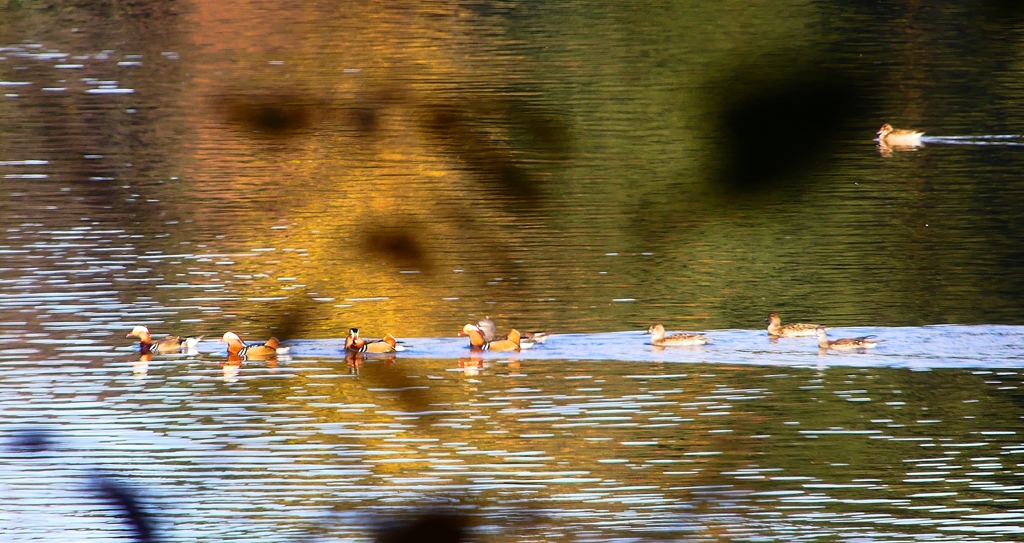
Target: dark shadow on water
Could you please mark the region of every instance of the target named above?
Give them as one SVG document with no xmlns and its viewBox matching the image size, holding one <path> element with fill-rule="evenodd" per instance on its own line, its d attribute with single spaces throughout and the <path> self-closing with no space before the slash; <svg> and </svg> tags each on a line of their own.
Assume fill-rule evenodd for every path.
<svg viewBox="0 0 1024 543">
<path fill-rule="evenodd" d="M 245 133 L 256 138 L 284 138 L 297 136 L 312 125 L 317 119 L 317 112 L 322 105 L 319 100 L 309 95 L 293 91 L 279 91 L 265 92 L 255 93 L 225 93 L 213 99 L 215 106 L 231 124 L 240 128 Z"/>
<path fill-rule="evenodd" d="M 869 110 L 871 84 L 848 71 L 818 67 L 794 57 L 800 67 L 780 77 L 767 74 L 760 67 L 743 67 L 712 85 L 708 102 L 713 103 L 711 116 L 717 128 L 715 149 L 709 154 L 715 159 L 708 169 L 713 189 L 726 199 L 798 194 L 807 187 L 809 172 L 824 165 L 850 129 L 859 126 L 858 122 Z"/>
<path fill-rule="evenodd" d="M 367 254 L 374 254 L 384 258 L 402 270 L 415 270 L 429 273 L 433 271 L 433 266 L 416 233 L 418 229 L 410 225 L 401 224 L 393 226 L 373 225 L 365 229 L 361 235 L 361 247 Z"/>
<path fill-rule="evenodd" d="M 158 539 L 155 534 L 154 519 L 140 504 L 138 492 L 111 474 L 96 470 L 88 480 L 90 487 L 100 498 L 114 506 L 120 513 L 133 535 L 133 540 L 142 543 L 155 543 Z M 54 437 L 40 430 L 27 430 L 17 437 L 8 445 L 8 449 L 15 453 L 35 456 L 53 449 L 57 442 Z"/>
<path fill-rule="evenodd" d="M 465 517 L 453 513 L 433 512 L 427 512 L 410 520 L 399 521 L 391 525 L 379 529 L 376 541 L 380 543 L 457 543 L 465 540 L 468 522 Z"/>
<path fill-rule="evenodd" d="M 153 521 L 148 513 L 143 509 L 135 492 L 126 485 L 110 475 L 98 473 L 91 480 L 101 497 L 116 506 L 123 514 L 126 522 L 132 530 L 136 541 L 143 543 L 154 543 L 158 540 L 154 533 Z"/>
</svg>

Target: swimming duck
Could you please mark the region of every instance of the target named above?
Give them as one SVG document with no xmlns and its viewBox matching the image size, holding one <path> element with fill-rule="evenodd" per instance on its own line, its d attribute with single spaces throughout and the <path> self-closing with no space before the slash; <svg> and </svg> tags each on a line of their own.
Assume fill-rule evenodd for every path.
<svg viewBox="0 0 1024 543">
<path fill-rule="evenodd" d="M 470 348 L 476 350 L 484 350 L 500 352 L 507 352 L 518 351 L 521 349 L 520 344 L 521 336 L 519 332 L 515 330 L 510 330 L 507 338 L 490 341 L 486 341 L 483 330 L 477 325 L 467 324 L 459 334 L 461 336 L 468 336 L 470 339 Z"/>
<path fill-rule="evenodd" d="M 508 336 L 502 337 L 498 336 L 496 325 L 489 316 L 485 316 L 485 318 L 478 321 L 477 326 L 481 331 L 485 343 L 489 343 L 501 339 L 509 339 Z M 520 333 L 520 339 L 519 343 L 521 349 L 531 349 L 534 345 L 545 343 L 548 336 L 546 332 L 535 332 L 531 333 Z"/>
<path fill-rule="evenodd" d="M 367 340 L 359 336 L 359 328 L 350 328 L 349 334 L 346 338 L 345 345 L 346 350 L 350 352 L 361 353 L 392 353 L 405 350 L 405 347 L 399 345 L 397 339 L 389 333 L 379 340 Z"/>
<path fill-rule="evenodd" d="M 809 337 L 815 335 L 815 331 L 818 326 L 817 324 L 797 323 L 790 323 L 782 326 L 780 317 L 777 313 L 773 312 L 768 315 L 765 321 L 769 323 L 767 329 L 769 336 L 788 337 Z"/>
<path fill-rule="evenodd" d="M 192 352 L 196 351 L 196 346 L 203 336 L 195 337 L 190 337 L 168 336 L 156 341 L 153 340 L 147 327 L 142 325 L 137 325 L 133 329 L 126 337 L 138 337 L 140 341 L 140 350 L 141 354 L 165 354 L 178 353 L 183 351 Z"/>
<path fill-rule="evenodd" d="M 485 350 L 497 352 L 512 352 L 521 350 L 521 335 L 516 329 L 511 329 L 506 339 L 500 339 L 486 343 Z"/>
<path fill-rule="evenodd" d="M 545 344 L 549 334 L 542 332 L 526 332 L 520 334 L 520 347 L 523 349 L 529 349 L 538 344 Z"/>
<path fill-rule="evenodd" d="M 694 346 L 703 345 L 709 342 L 708 338 L 699 334 L 675 334 L 668 336 L 665 335 L 665 329 L 663 325 L 659 323 L 651 326 L 646 333 L 651 335 L 651 343 L 656 346 Z"/>
<path fill-rule="evenodd" d="M 896 147 L 919 147 L 923 145 L 921 138 L 925 133 L 911 130 L 893 128 L 890 124 L 887 123 L 882 125 L 877 133 L 879 144 L 882 145 Z"/>
<path fill-rule="evenodd" d="M 222 337 L 221 341 L 228 344 L 227 348 L 229 357 L 238 357 L 248 360 L 262 360 L 275 358 L 279 355 L 286 355 L 290 349 L 289 347 L 281 347 L 277 339 L 272 337 L 263 343 L 253 344 L 247 344 L 242 341 L 238 335 L 232 332 L 226 332 Z"/>
<path fill-rule="evenodd" d="M 484 332 L 478 325 L 466 324 L 463 329 L 459 332 L 458 336 L 468 336 L 470 340 L 470 349 L 476 349 L 483 350 L 488 343 L 485 338 Z"/>
<path fill-rule="evenodd" d="M 848 350 L 871 348 L 876 347 L 880 340 L 873 340 L 874 336 L 867 336 L 852 338 L 845 338 L 834 340 L 829 340 L 824 326 L 817 326 L 816 331 L 819 349 Z"/>
<path fill-rule="evenodd" d="M 485 316 L 485 318 L 478 321 L 477 326 L 483 335 L 485 342 L 490 342 L 497 339 L 497 332 L 496 325 L 493 320 L 491 320 L 489 316 Z"/>
</svg>

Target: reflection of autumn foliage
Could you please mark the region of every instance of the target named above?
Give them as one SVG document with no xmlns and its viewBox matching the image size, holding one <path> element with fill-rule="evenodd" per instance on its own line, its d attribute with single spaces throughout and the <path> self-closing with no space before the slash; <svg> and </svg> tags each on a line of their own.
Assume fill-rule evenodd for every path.
<svg viewBox="0 0 1024 543">
<path fill-rule="evenodd" d="M 508 473 L 490 475 L 498 480 L 534 485 L 533 496 L 548 500 L 595 485 L 589 478 L 621 482 L 623 486 L 654 484 L 650 491 L 671 500 L 691 500 L 687 488 L 733 483 L 720 475 L 746 465 L 757 451 L 752 440 L 711 432 L 717 428 L 736 425 L 738 418 L 750 418 L 748 413 L 729 411 L 726 417 L 701 417 L 722 404 L 706 399 L 717 392 L 716 379 L 657 380 L 658 370 L 652 372 L 651 384 L 670 383 L 666 393 L 619 395 L 587 390 L 594 384 L 608 392 L 645 389 L 644 382 L 628 376 L 628 365 L 617 364 L 613 370 L 583 366 L 554 380 L 544 378 L 564 362 L 531 361 L 506 363 L 503 359 L 471 357 L 458 363 L 459 367 L 487 368 L 467 379 L 449 372 L 452 362 L 403 358 L 396 361 L 355 358 L 345 361 L 325 362 L 359 368 L 350 378 L 331 379 L 332 386 L 326 388 L 319 372 L 295 373 L 293 385 L 281 390 L 282 398 L 265 397 L 269 405 L 291 405 L 315 418 L 311 426 L 350 429 L 311 436 L 316 441 L 346 450 L 385 451 L 386 456 L 368 455 L 376 484 L 388 485 L 392 477 L 439 476 L 457 485 L 479 481 L 480 464 L 509 464 Z M 531 475 L 529 471 L 552 472 L 563 470 L 573 472 L 564 483 L 543 482 L 553 476 Z M 501 489 L 473 492 L 481 499 L 501 499 Z M 294 390 L 317 391 L 313 403 L 293 395 Z M 452 443 L 467 442 L 465 455 L 451 455 Z M 538 464 L 529 470 L 514 468 L 517 463 Z M 401 462 L 384 461 L 391 455 L 402 458 Z M 448 375 L 445 379 L 424 379 L 431 375 Z"/>
<path fill-rule="evenodd" d="M 268 278 L 243 295 L 289 297 L 288 303 L 245 309 L 246 314 L 274 323 L 283 308 L 292 315 L 289 324 L 305 335 L 334 333 L 358 320 L 360 326 L 393 329 L 407 335 L 436 332 L 426 317 L 453 307 L 440 299 L 461 289 L 476 290 L 497 275 L 528 281 L 529 270 L 519 269 L 520 229 L 537 221 L 529 216 L 542 212 L 553 165 L 565 160 L 568 129 L 553 111 L 517 88 L 517 76 L 505 70 L 498 39 L 488 47 L 487 63 L 478 58 L 480 29 L 462 28 L 457 4 L 424 7 L 414 3 L 400 9 L 378 5 L 308 6 L 281 15 L 271 34 L 254 42 L 252 35 L 265 31 L 265 21 L 250 16 L 250 5 L 200 5 L 193 30 L 197 42 L 204 45 L 204 60 L 185 101 L 197 104 L 188 120 L 198 135 L 193 157 L 203 168 L 198 190 L 232 213 L 227 244 L 301 250 L 239 261 L 236 272 Z M 312 296 L 321 299 L 383 298 L 368 312 L 309 301 Z M 294 277 L 298 291 L 280 290 L 277 277 Z M 210 229 L 223 219 L 215 214 L 198 217 Z M 487 81 L 487 92 L 474 91 L 479 81 Z M 308 33 L 297 40 L 298 28 Z"/>
</svg>

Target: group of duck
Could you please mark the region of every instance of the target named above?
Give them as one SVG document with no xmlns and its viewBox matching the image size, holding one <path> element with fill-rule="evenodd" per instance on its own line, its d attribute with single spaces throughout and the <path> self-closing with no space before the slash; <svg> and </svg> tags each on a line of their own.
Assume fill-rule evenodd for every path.
<svg viewBox="0 0 1024 543">
<path fill-rule="evenodd" d="M 486 317 L 473 324 L 466 324 L 460 332 L 459 336 L 468 336 L 470 349 L 474 351 L 517 352 L 546 342 L 548 334 L 542 332 L 522 333 L 512 328 L 506 336 L 498 336 L 496 322 Z M 817 337 L 818 347 L 823 350 L 847 351 L 873 348 L 881 341 L 869 336 L 830 340 L 823 325 L 804 323 L 791 323 L 783 325 L 779 313 L 771 312 L 766 319 L 769 338 Z M 228 360 L 270 360 L 289 353 L 290 347 L 282 346 L 278 339 L 272 337 L 261 343 L 246 343 L 234 332 L 225 332 L 220 341 L 227 344 Z M 154 340 L 146 326 L 138 325 L 125 337 L 138 337 L 141 355 L 187 353 L 196 355 L 198 343 L 204 336 L 192 337 L 169 336 Z M 369 339 L 361 337 L 358 328 L 351 328 L 344 344 L 346 353 L 353 354 L 387 354 L 405 351 L 405 346 L 390 333 L 379 339 Z M 667 335 L 663 324 L 654 324 L 646 331 L 651 337 L 650 343 L 658 347 L 681 346 L 702 346 L 711 340 L 702 334 L 686 333 Z"/>
<path fill-rule="evenodd" d="M 828 338 L 825 326 L 817 324 L 803 323 L 791 323 L 783 325 L 779 313 L 771 312 L 765 320 L 768 324 L 767 330 L 770 338 L 816 337 L 819 349 L 824 350 L 850 351 L 876 347 L 879 341 L 872 336 L 865 336 L 832 340 Z M 647 333 L 651 335 L 651 343 L 656 346 L 694 346 L 705 345 L 711 341 L 703 335 L 686 333 L 667 335 L 662 324 L 655 324 L 649 328 Z"/>
<path fill-rule="evenodd" d="M 125 337 L 138 337 L 141 355 L 162 354 L 196 354 L 199 341 L 205 336 L 188 337 L 168 336 L 155 340 L 146 326 L 138 325 Z M 279 340 L 273 337 L 261 343 L 245 343 L 235 332 L 225 332 L 220 341 L 227 344 L 227 354 L 229 359 L 237 358 L 245 360 L 263 360 L 272 359 L 289 354 L 290 347 L 282 346 Z M 393 335 L 389 334 L 380 339 L 366 339 L 361 337 L 357 328 L 351 328 L 345 342 L 345 351 L 353 353 L 392 353 L 405 350 Z"/>
<path fill-rule="evenodd" d="M 139 341 L 139 346 L 141 355 L 160 354 L 176 354 L 183 353 L 194 354 L 198 352 L 197 348 L 199 342 L 204 336 L 187 337 L 175 336 L 168 336 L 155 340 L 146 326 L 138 325 L 125 337 L 137 337 Z M 227 344 L 227 353 L 229 358 L 237 357 L 244 359 L 269 359 L 288 354 L 290 347 L 282 346 L 277 338 L 270 337 L 266 342 L 246 344 L 238 335 L 232 332 L 225 332 L 220 341 Z"/>
<path fill-rule="evenodd" d="M 506 336 L 498 336 L 495 322 L 487 316 L 474 324 L 466 324 L 458 335 L 469 337 L 471 350 L 502 352 L 515 352 L 531 348 L 537 344 L 545 343 L 548 335 L 542 332 L 523 333 L 511 328 Z"/>
</svg>

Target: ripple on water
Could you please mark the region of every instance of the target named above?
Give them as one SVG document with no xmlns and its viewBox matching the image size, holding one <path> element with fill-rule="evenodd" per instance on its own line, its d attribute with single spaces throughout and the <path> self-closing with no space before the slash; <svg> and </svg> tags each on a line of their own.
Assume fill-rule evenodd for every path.
<svg viewBox="0 0 1024 543">
<path fill-rule="evenodd" d="M 852 528 L 884 541 L 910 527 L 949 542 L 975 532 L 1010 540 L 1019 532 L 1020 514 L 998 511 L 1019 506 L 1019 469 L 1009 455 L 1024 452 L 1012 420 L 965 418 L 974 413 L 999 414 L 1006 399 L 999 386 L 1021 382 L 1017 371 L 979 373 L 949 368 L 914 374 L 898 368 L 790 368 L 674 363 L 673 371 L 659 363 L 524 360 L 490 366 L 471 383 L 460 373 L 444 372 L 455 360 L 414 358 L 365 363 L 356 376 L 339 360 L 298 358 L 239 369 L 248 379 L 225 384 L 216 359 L 166 359 L 140 381 L 127 378 L 128 365 L 108 357 L 101 366 L 12 364 L 0 383 L 0 404 L 7 417 L 0 430 L 7 441 L 28 427 L 43 429 L 55 439 L 51 450 L 29 457 L 7 450 L 0 476 L 11 505 L 1 523 L 18 539 L 70 529 L 62 519 L 88 517 L 74 529 L 97 541 L 117 531 L 116 513 L 89 493 L 88 476 L 99 467 L 119 474 L 147 492 L 147 503 L 173 538 L 252 537 L 284 542 L 313 523 L 329 522 L 336 538 L 365 535 L 365 530 L 330 523 L 334 507 L 363 509 L 431 502 L 441 495 L 470 505 L 474 515 L 513 532 L 519 515 L 536 515 L 532 525 L 563 534 L 571 525 L 585 540 L 714 529 L 738 537 L 768 537 L 779 528 L 796 533 L 838 533 Z M 425 388 L 432 397 L 430 409 L 408 409 L 403 395 Z M 412 387 L 376 386 L 394 372 L 425 384 Z M 353 379 L 335 380 L 329 389 L 309 386 L 338 370 Z M 936 397 L 934 387 L 955 386 L 966 399 Z M 914 383 L 914 376 L 939 374 L 939 383 Z M 853 396 L 871 399 L 866 407 L 846 401 Z M 901 402 L 885 402 L 899 387 Z M 944 415 L 922 419 L 921 409 Z M 522 373 L 522 380 L 507 381 L 510 372 Z"/>
</svg>

